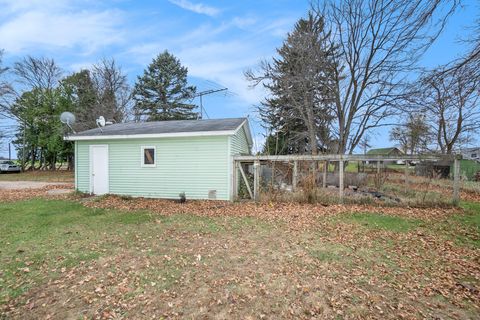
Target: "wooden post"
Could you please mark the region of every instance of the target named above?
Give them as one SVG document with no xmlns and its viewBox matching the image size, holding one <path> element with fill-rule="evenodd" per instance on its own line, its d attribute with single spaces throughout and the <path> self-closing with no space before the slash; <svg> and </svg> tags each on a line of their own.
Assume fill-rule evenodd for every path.
<svg viewBox="0 0 480 320">
<path fill-rule="evenodd" d="M 231 189 L 231 199 L 229 200 L 233 201 L 237 200 L 238 196 L 238 180 L 237 175 L 238 177 L 237 171 L 238 165 L 237 161 L 233 160 L 232 166 L 231 181 L 232 184 Z"/>
<path fill-rule="evenodd" d="M 323 173 L 323 177 L 322 186 L 324 188 L 326 188 L 327 184 L 327 176 L 329 163 L 328 161 L 324 161 Z"/>
<path fill-rule="evenodd" d="M 381 172 L 381 162 L 377 160 L 377 174 L 380 174 Z"/>
<path fill-rule="evenodd" d="M 339 192 L 340 200 L 343 204 L 344 192 L 344 162 L 345 161 L 341 160 L 339 162 Z"/>
<path fill-rule="evenodd" d="M 294 163 L 292 175 L 292 191 L 296 191 L 298 182 L 298 161 L 295 160 Z"/>
<path fill-rule="evenodd" d="M 259 201 L 260 197 L 260 193 L 259 195 L 260 189 L 260 161 L 255 159 L 253 168 L 254 174 L 254 189 L 253 196 L 255 201 Z"/>
<path fill-rule="evenodd" d="M 271 186 L 272 190 L 274 188 L 275 180 L 275 173 L 276 161 L 272 161 L 272 165 L 271 178 Z"/>
<path fill-rule="evenodd" d="M 454 160 L 453 171 L 454 180 L 453 187 L 453 201 L 454 205 L 458 205 L 458 204 L 460 200 L 459 192 L 460 186 L 460 164 L 459 157 L 455 156 Z"/>
<path fill-rule="evenodd" d="M 405 160 L 405 194 L 408 190 L 409 186 L 409 161 L 407 160 Z"/>
<path fill-rule="evenodd" d="M 254 197 L 251 190 L 248 180 L 241 165 L 241 163 L 239 163 L 238 167 L 240 172 L 242 176 L 248 192 L 251 199 L 255 198 Z"/>
</svg>

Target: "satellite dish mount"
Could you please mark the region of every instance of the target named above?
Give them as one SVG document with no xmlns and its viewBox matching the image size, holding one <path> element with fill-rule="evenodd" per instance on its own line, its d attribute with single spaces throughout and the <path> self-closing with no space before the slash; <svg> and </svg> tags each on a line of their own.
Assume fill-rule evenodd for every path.
<svg viewBox="0 0 480 320">
<path fill-rule="evenodd" d="M 60 116 L 60 121 L 71 129 L 73 133 L 76 133 L 72 126 L 75 122 L 75 116 L 73 113 L 69 112 L 63 112 Z"/>
<path fill-rule="evenodd" d="M 106 121 L 104 117 L 103 116 L 99 116 L 99 117 L 96 121 L 97 126 L 100 128 L 101 132 L 103 132 L 103 129 L 102 128 L 106 125 Z"/>
</svg>

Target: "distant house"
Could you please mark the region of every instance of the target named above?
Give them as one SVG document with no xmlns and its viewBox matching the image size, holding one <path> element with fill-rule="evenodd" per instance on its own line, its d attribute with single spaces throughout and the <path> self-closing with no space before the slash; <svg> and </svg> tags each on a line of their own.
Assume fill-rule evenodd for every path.
<svg viewBox="0 0 480 320">
<path fill-rule="evenodd" d="M 104 194 L 108 193 L 143 197 L 166 198 L 177 198 L 184 193 L 187 199 L 197 199 L 228 200 L 232 199 L 232 178 L 233 165 L 232 156 L 242 154 L 251 155 L 252 139 L 247 118 L 242 118 L 227 119 L 163 121 L 140 123 L 122 123 L 89 130 L 70 135 L 64 139 L 75 142 L 75 188 L 80 191 L 95 194 Z"/>
<path fill-rule="evenodd" d="M 475 147 L 473 148 L 466 148 L 461 150 L 460 152 L 463 158 L 463 159 L 470 160 L 480 161 L 480 147 Z"/>
<path fill-rule="evenodd" d="M 390 147 L 388 148 L 381 148 L 371 149 L 367 151 L 366 155 L 369 156 L 386 156 L 384 157 L 391 156 L 395 156 L 404 155 L 403 151 L 396 147 Z M 366 161 L 367 164 L 376 164 L 376 161 Z M 397 161 L 387 161 L 383 163 L 394 163 Z"/>
<path fill-rule="evenodd" d="M 367 155 L 390 156 L 393 156 L 402 155 L 405 153 L 398 148 L 394 147 L 390 147 L 388 148 L 384 148 L 370 149 L 371 150 L 367 151 Z"/>
</svg>

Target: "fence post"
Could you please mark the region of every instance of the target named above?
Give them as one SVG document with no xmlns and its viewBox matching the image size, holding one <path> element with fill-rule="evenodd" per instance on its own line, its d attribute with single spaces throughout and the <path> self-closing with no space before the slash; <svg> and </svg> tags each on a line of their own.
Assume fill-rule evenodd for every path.
<svg viewBox="0 0 480 320">
<path fill-rule="evenodd" d="M 453 201 L 454 205 L 458 205 L 458 204 L 460 200 L 459 192 L 460 186 L 460 164 L 459 157 L 456 155 L 454 159 L 453 172 L 454 177 L 453 190 Z"/>
<path fill-rule="evenodd" d="M 232 163 L 231 182 L 232 183 L 231 188 L 231 199 L 229 200 L 233 201 L 237 200 L 238 196 L 238 184 L 237 175 L 238 177 L 237 170 L 238 172 L 237 165 L 237 161 L 233 159 Z"/>
<path fill-rule="evenodd" d="M 377 174 L 380 174 L 381 172 L 381 163 L 378 159 L 377 161 Z"/>
<path fill-rule="evenodd" d="M 326 188 L 327 184 L 327 177 L 329 162 L 327 159 L 325 162 L 324 160 L 323 172 L 323 176 L 322 187 L 325 188 Z"/>
<path fill-rule="evenodd" d="M 343 204 L 344 192 L 344 162 L 342 158 L 340 161 L 339 159 L 339 192 L 340 200 Z"/>
<path fill-rule="evenodd" d="M 409 165 L 409 161 L 407 160 L 405 160 L 405 173 L 404 171 L 405 177 L 405 194 L 408 190 L 409 182 L 409 171 L 408 173 Z"/>
<path fill-rule="evenodd" d="M 253 168 L 254 172 L 254 199 L 255 201 L 259 201 L 260 197 L 259 193 L 260 181 L 260 161 L 255 159 Z"/>
<path fill-rule="evenodd" d="M 298 182 L 298 162 L 296 159 L 294 162 L 292 177 L 292 191 L 296 191 Z"/>
</svg>

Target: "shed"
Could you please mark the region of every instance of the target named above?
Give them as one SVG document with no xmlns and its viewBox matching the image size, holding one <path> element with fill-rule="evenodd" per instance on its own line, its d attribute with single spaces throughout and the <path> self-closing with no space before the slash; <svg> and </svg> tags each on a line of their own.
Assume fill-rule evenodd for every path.
<svg viewBox="0 0 480 320">
<path fill-rule="evenodd" d="M 79 191 L 94 194 L 113 194 L 143 197 L 179 199 L 179 193 L 184 193 L 187 199 L 231 200 L 233 196 L 232 177 L 233 155 L 250 155 L 253 142 L 247 118 L 230 118 L 228 119 L 184 120 L 113 124 L 102 128 L 97 128 L 70 135 L 64 139 L 75 142 L 75 188 Z"/>
</svg>

